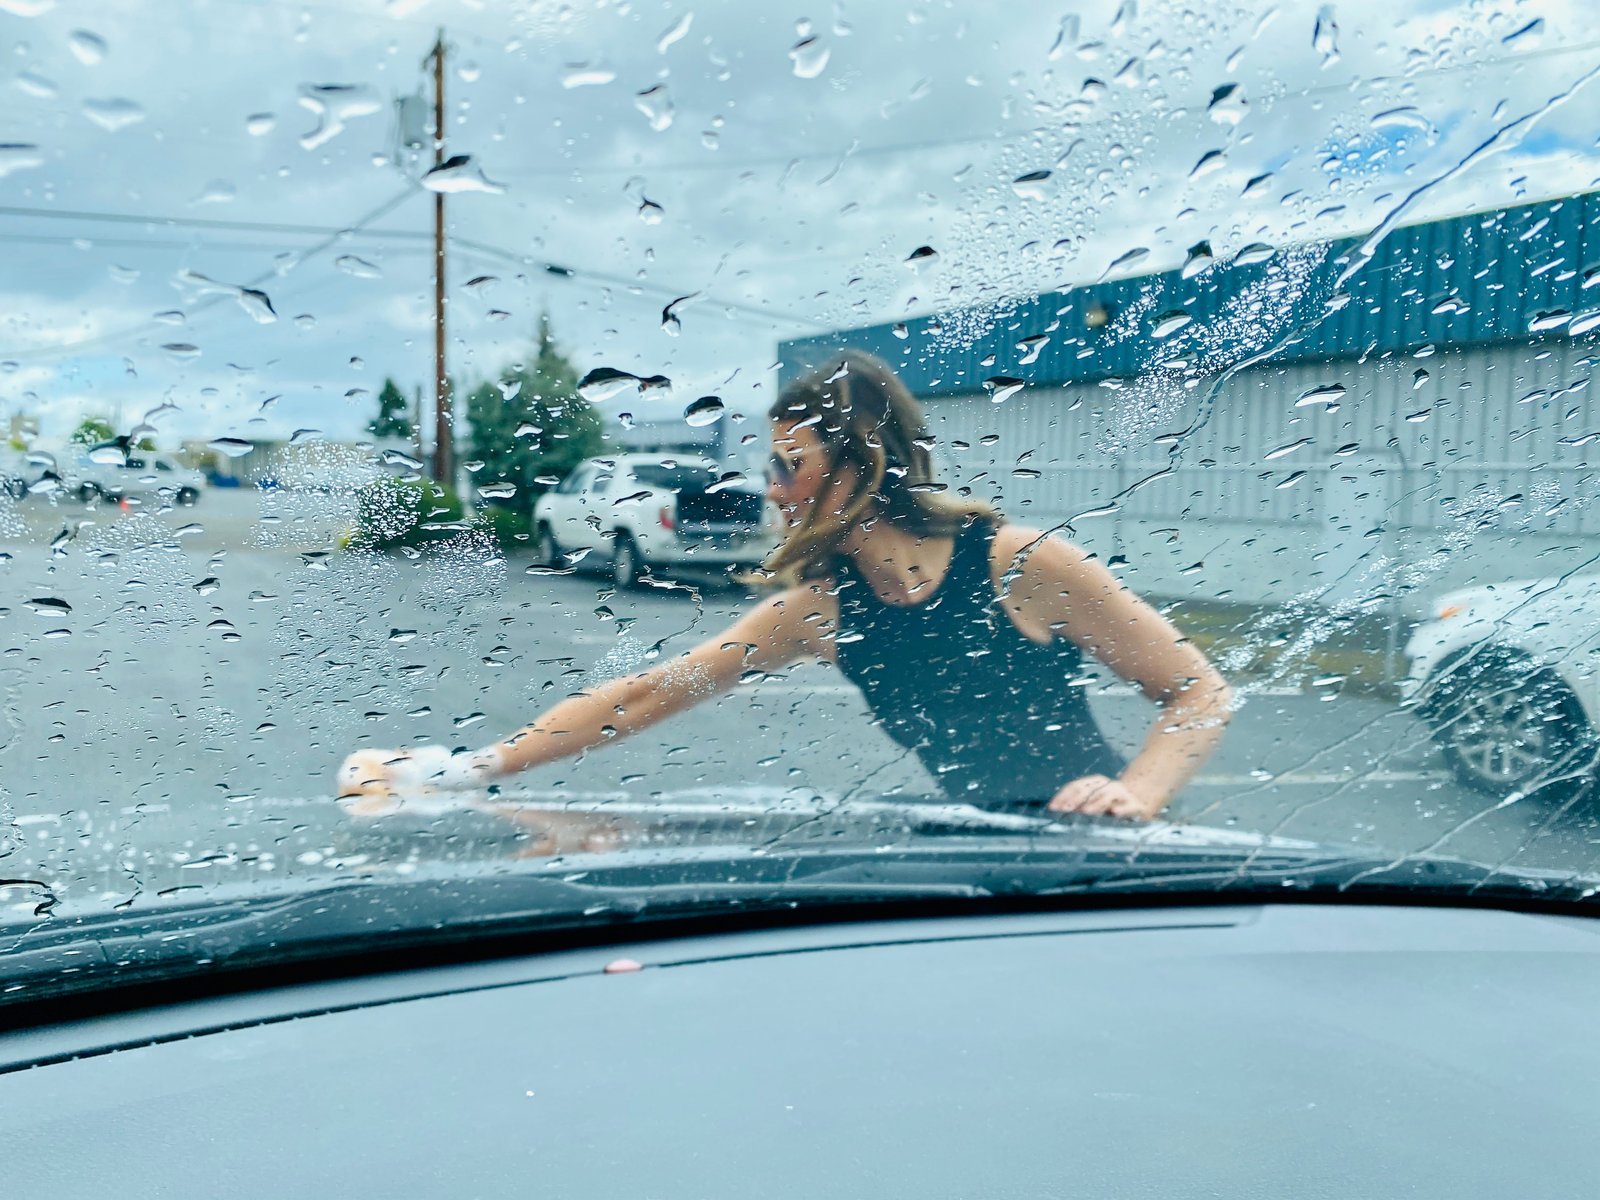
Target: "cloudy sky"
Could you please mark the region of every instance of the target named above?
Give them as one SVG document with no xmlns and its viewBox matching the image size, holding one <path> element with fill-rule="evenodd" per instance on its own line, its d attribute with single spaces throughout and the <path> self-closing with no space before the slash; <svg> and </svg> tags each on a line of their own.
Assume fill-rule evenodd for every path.
<svg viewBox="0 0 1600 1200">
<path fill-rule="evenodd" d="M 1445 174 L 1498 128 L 1539 109 L 1600 64 L 1600 43 L 1577 0 L 1117 3 L 883 2 L 360 0 L 207 0 L 152 9 L 103 0 L 0 0 L 0 365 L 0 416 L 26 410 L 57 440 L 84 414 L 105 414 L 127 429 L 150 413 L 161 438 L 283 437 L 300 427 L 350 439 L 371 415 L 384 376 L 432 393 L 431 193 L 419 185 L 423 159 L 398 149 L 393 101 L 425 86 L 423 62 L 439 26 L 447 30 L 447 150 L 472 156 L 475 187 L 448 195 L 450 370 L 470 385 L 520 358 L 542 308 L 579 370 L 605 365 L 673 379 L 669 395 L 609 399 L 606 409 L 659 420 L 708 391 L 754 413 L 769 401 L 777 341 L 790 336 L 959 308 L 975 330 L 1014 296 L 1098 278 L 1141 247 L 1137 271 L 1173 266 L 1202 238 L 1221 255 L 1255 240 L 1283 244 L 1370 228 L 1414 189 Z M 1594 188 L 1599 83 L 1587 83 L 1503 148 L 1428 192 L 1408 220 Z M 917 267 L 905 261 L 921 245 L 938 253 Z"/>
</svg>

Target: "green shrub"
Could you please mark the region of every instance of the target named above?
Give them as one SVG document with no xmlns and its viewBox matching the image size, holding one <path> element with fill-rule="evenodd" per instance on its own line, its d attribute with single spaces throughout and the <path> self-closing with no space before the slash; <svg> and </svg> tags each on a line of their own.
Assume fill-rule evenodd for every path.
<svg viewBox="0 0 1600 1200">
<path fill-rule="evenodd" d="M 490 503 L 477 511 L 476 516 L 479 525 L 492 530 L 502 549 L 530 540 L 531 524 L 528 514 L 520 510 Z"/>
<path fill-rule="evenodd" d="M 433 480 L 403 480 L 390 478 L 374 481 L 358 490 L 356 526 L 349 539 L 349 545 L 370 549 L 385 550 L 406 546 L 421 546 L 448 539 L 462 531 L 464 508 L 461 499 L 453 490 Z"/>
</svg>

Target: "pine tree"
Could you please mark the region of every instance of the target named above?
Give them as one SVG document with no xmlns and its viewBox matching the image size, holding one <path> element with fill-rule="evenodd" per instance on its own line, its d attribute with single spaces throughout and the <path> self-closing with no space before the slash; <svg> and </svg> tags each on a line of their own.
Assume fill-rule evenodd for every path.
<svg viewBox="0 0 1600 1200">
<path fill-rule="evenodd" d="M 470 458 L 485 464 L 473 476 L 476 487 L 508 483 L 516 489 L 507 500 L 508 507 L 530 514 L 535 498 L 583 461 L 604 452 L 605 444 L 601 415 L 577 390 L 578 372 L 554 342 L 548 313 L 541 315 L 532 362 L 517 363 L 500 373 L 499 381 L 479 384 L 467 397 L 466 408 L 470 429 L 468 440 Z"/>
<path fill-rule="evenodd" d="M 411 422 L 407 413 L 406 400 L 394 380 L 386 377 L 378 398 L 378 414 L 367 426 L 369 433 L 376 439 L 410 439 L 413 435 Z"/>
</svg>

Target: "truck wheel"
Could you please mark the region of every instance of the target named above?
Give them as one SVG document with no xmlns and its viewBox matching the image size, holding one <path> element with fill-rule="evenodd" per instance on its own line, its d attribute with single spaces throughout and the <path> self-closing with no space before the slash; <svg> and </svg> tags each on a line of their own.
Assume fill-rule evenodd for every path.
<svg viewBox="0 0 1600 1200">
<path fill-rule="evenodd" d="M 89 504 L 100 498 L 103 494 L 100 488 L 93 483 L 85 482 L 78 487 L 76 495 L 79 501 L 85 504 Z"/>
<path fill-rule="evenodd" d="M 191 506 L 197 503 L 199 496 L 197 489 L 187 486 L 178 489 L 175 499 L 179 506 Z"/>
<path fill-rule="evenodd" d="M 630 589 L 636 587 L 646 568 L 635 542 L 630 535 L 619 531 L 616 536 L 613 558 L 613 575 L 614 581 L 619 589 Z"/>
</svg>

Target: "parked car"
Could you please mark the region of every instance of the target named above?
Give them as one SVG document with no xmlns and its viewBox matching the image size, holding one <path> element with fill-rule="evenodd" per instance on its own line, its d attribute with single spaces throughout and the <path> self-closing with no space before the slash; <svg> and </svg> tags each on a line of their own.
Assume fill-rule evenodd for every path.
<svg viewBox="0 0 1600 1200">
<path fill-rule="evenodd" d="M 583 560 L 609 562 L 619 587 L 632 587 L 654 567 L 687 566 L 724 571 L 760 563 L 775 544 L 776 514 L 769 507 L 760 484 L 705 457 L 632 454 L 586 460 L 535 504 L 534 529 L 539 555 L 548 566 L 565 566 L 581 552 Z"/>
<path fill-rule="evenodd" d="M 188 506 L 197 503 L 206 479 L 199 470 L 185 467 L 169 457 L 160 454 L 136 452 L 122 461 L 99 461 L 91 454 L 81 455 L 74 463 L 66 488 L 85 504 L 101 498 L 148 503 L 155 499 Z"/>
<path fill-rule="evenodd" d="M 1549 782 L 1586 783 L 1593 779 L 1595 751 L 1600 742 L 1600 683 L 1595 674 L 1600 651 L 1600 575 L 1513 581 L 1448 592 L 1438 598 L 1434 617 L 1417 628 L 1406 647 L 1410 662 L 1401 700 L 1424 716 L 1454 773 L 1473 788 L 1501 797 Z"/>
<path fill-rule="evenodd" d="M 41 486 L 43 480 L 56 478 L 54 457 L 46 453 L 20 451 L 6 447 L 0 454 L 0 493 L 15 499 L 20 499 L 33 492 L 48 490 L 48 485 Z"/>
</svg>

